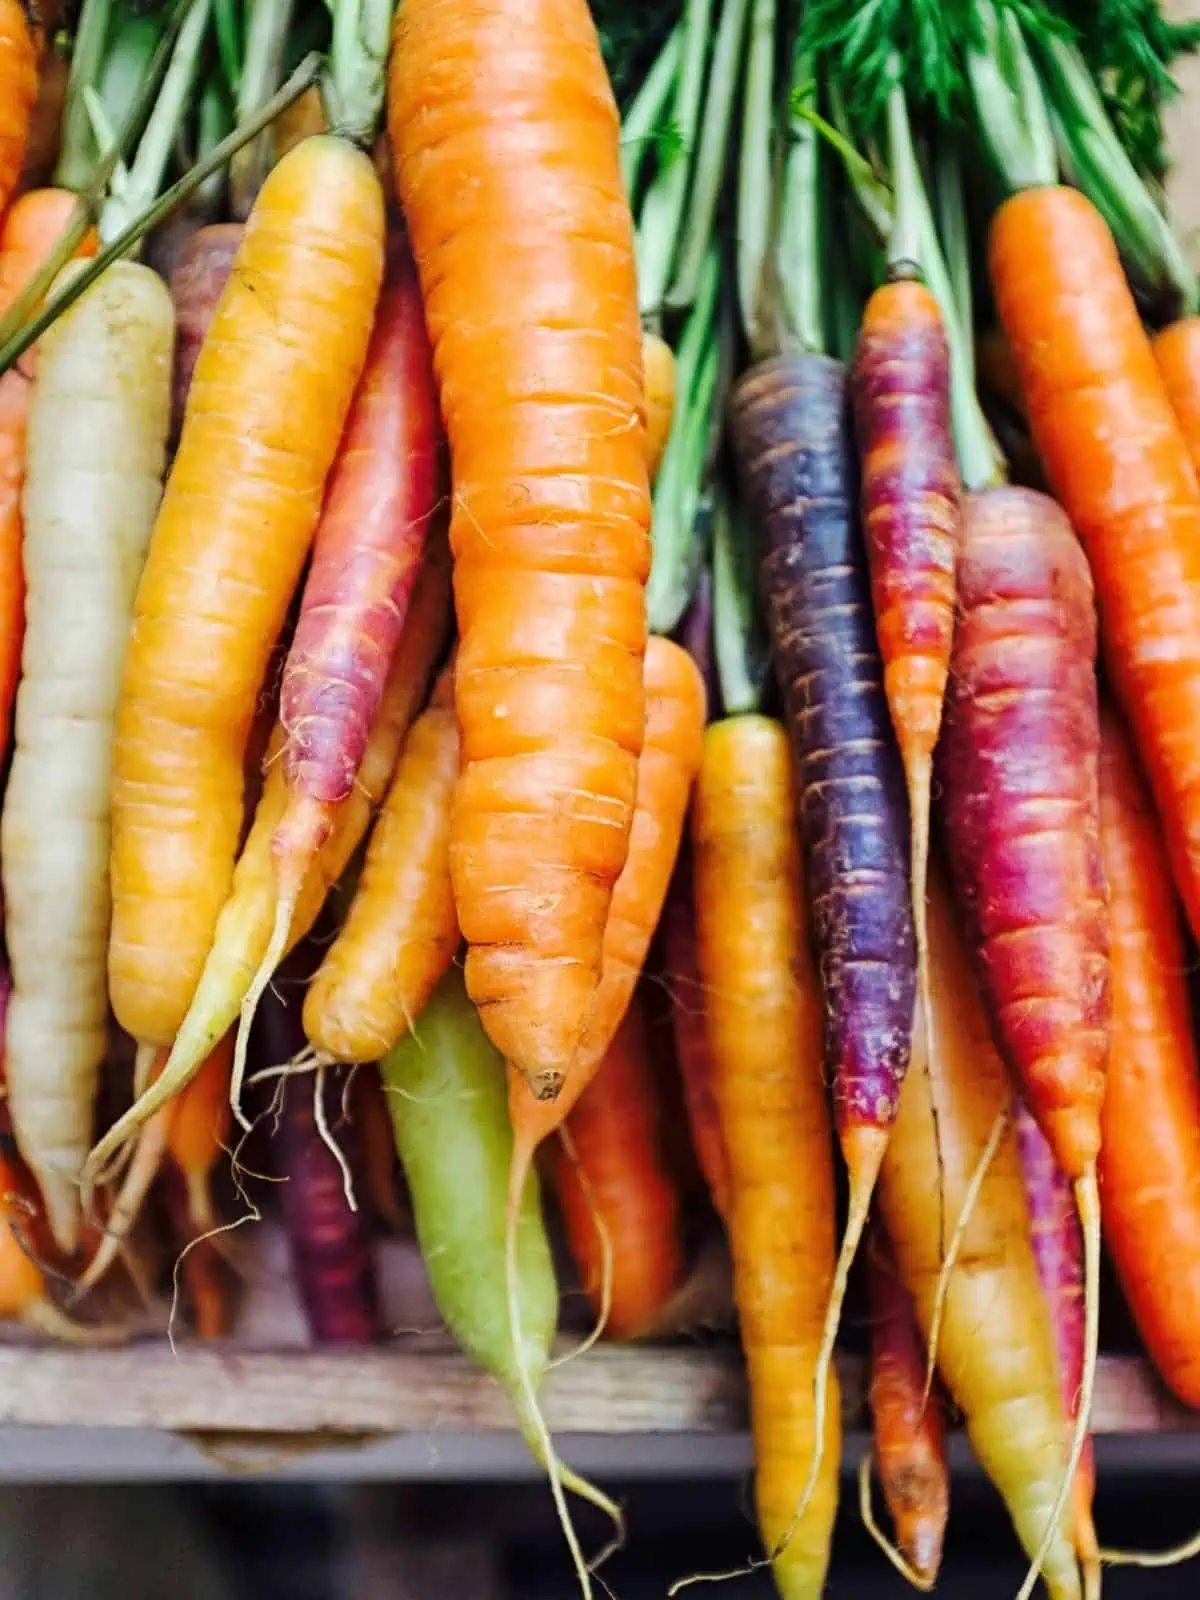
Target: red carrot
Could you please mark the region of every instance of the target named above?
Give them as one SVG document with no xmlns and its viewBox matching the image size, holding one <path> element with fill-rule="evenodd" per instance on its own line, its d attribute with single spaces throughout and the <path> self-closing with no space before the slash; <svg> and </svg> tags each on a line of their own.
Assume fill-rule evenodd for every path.
<svg viewBox="0 0 1200 1600">
<path fill-rule="evenodd" d="M 807 846 L 814 925 L 825 997 L 825 1049 L 839 1139 L 850 1178 L 850 1211 L 831 1294 L 816 1379 L 818 1422 L 809 1491 L 819 1475 L 825 1381 L 849 1275 L 898 1105 L 911 1048 L 917 977 L 910 881 L 908 811 L 902 767 L 885 699 L 864 552 L 856 514 L 855 471 L 846 410 L 846 377 L 841 364 L 824 356 L 801 353 L 761 362 L 736 388 L 732 404 L 732 437 L 749 508 L 762 535 L 761 590 L 799 771 L 801 828 Z"/>
<path fill-rule="evenodd" d="M 419 285 L 406 241 L 393 238 L 384 285 L 363 373 L 328 484 L 297 625 L 281 684 L 280 721 L 286 733 L 283 759 L 289 797 L 271 840 L 276 873 L 276 910 L 272 938 L 243 1003 L 232 1085 L 235 1106 L 242 1077 L 247 1030 L 262 994 L 288 944 L 297 901 L 310 866 L 330 834 L 338 809 L 352 792 L 393 657 L 401 637 L 439 491 L 439 416 Z"/>
<path fill-rule="evenodd" d="M 959 616 L 937 763 L 952 874 L 1001 1049 L 1075 1194 L 1085 1235 L 1085 1352 L 1074 1440 L 1060 1496 L 1021 1596 L 1028 1600 L 1086 1442 L 1098 1331 L 1099 1213 L 1096 1173 L 1109 1027 L 1108 920 L 1099 838 L 1095 604 L 1088 564 L 1063 512 L 1047 497 L 1018 488 L 996 488 L 967 498 L 959 566 Z"/>
<path fill-rule="evenodd" d="M 191 236 L 170 276 L 169 286 L 176 313 L 176 340 L 173 375 L 173 435 L 178 438 L 196 361 L 233 265 L 244 232 L 242 224 L 224 223 L 201 228 Z"/>
<path fill-rule="evenodd" d="M 1063 1403 L 1068 1425 L 1068 1446 L 1075 1427 L 1081 1392 L 1085 1346 L 1084 1274 L 1082 1236 L 1071 1184 L 1056 1163 L 1052 1151 L 1026 1106 L 1020 1105 L 1016 1117 L 1016 1137 L 1031 1216 L 1031 1241 L 1043 1291 L 1049 1304 L 1054 1330 Z M 1074 1541 L 1084 1573 L 1086 1595 L 1091 1600 L 1100 1593 L 1099 1555 L 1092 1513 L 1095 1479 L 1094 1454 L 1090 1437 L 1085 1444 L 1074 1483 Z"/>
</svg>

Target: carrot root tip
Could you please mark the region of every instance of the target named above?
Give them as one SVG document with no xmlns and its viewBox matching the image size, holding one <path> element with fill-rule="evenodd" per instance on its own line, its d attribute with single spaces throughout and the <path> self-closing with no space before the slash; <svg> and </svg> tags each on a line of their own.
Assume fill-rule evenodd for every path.
<svg viewBox="0 0 1200 1600">
<path fill-rule="evenodd" d="M 938 1563 L 937 1540 L 933 1528 L 920 1529 L 917 1534 L 911 1564 L 901 1549 L 890 1541 L 876 1521 L 871 1502 L 871 1471 L 874 1455 L 868 1450 L 861 1459 L 858 1471 L 859 1510 L 863 1526 L 891 1564 L 912 1587 L 923 1593 L 932 1593 L 936 1580 Z"/>
</svg>

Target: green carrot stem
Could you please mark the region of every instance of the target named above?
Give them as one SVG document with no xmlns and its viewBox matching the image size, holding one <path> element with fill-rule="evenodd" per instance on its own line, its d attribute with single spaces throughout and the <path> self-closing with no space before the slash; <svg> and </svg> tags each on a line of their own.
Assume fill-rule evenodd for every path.
<svg viewBox="0 0 1200 1600">
<path fill-rule="evenodd" d="M 156 97 L 177 38 L 196 0 L 182 0 L 160 39 L 148 69 L 112 143 L 98 156 L 85 187 L 80 191 L 70 219 L 50 253 L 0 320 L 0 346 L 7 348 L 44 299 L 59 272 L 73 256 L 99 212 L 112 176 L 127 154 Z M 85 89 L 91 85 L 80 84 L 79 102 L 82 115 L 89 116 Z"/>
<path fill-rule="evenodd" d="M 294 0 L 248 0 L 248 24 L 234 113 L 240 126 L 254 115 L 279 84 L 288 34 L 293 16 Z M 269 138 L 262 136 L 241 147 L 230 169 L 231 208 L 238 221 L 246 218 L 270 166 L 271 151 Z"/>
<path fill-rule="evenodd" d="M 113 19 L 102 63 L 95 85 L 85 84 L 81 86 L 85 95 L 90 91 L 97 94 L 112 127 L 118 127 L 144 79 L 166 26 L 167 17 L 162 10 L 145 14 L 132 14 L 122 11 Z M 104 141 L 96 135 L 92 145 L 97 152 L 105 148 Z M 94 118 L 88 116 L 95 136 Z"/>
<path fill-rule="evenodd" d="M 681 44 L 680 30 L 677 24 L 669 34 L 622 120 L 620 161 L 624 187 L 632 205 L 636 205 L 638 182 L 647 155 L 663 131 L 677 77 Z"/>
<path fill-rule="evenodd" d="M 716 330 L 721 258 L 714 248 L 706 260 L 697 296 L 683 329 L 676 360 L 676 414 L 654 489 L 652 525 L 654 549 L 647 591 L 648 619 L 653 632 L 669 633 L 679 621 L 690 598 L 695 572 L 694 528 L 703 476 L 712 454 L 714 408 L 720 385 L 722 349 Z"/>
<path fill-rule="evenodd" d="M 789 83 L 789 132 L 782 170 L 775 243 L 770 271 L 777 287 L 779 303 L 774 334 L 775 345 L 794 340 L 811 353 L 820 353 L 827 347 L 823 322 L 823 254 L 820 233 L 820 138 L 809 103 L 815 92 L 813 57 L 798 46 L 793 53 Z"/>
<path fill-rule="evenodd" d="M 113 9 L 113 0 L 84 0 L 73 43 L 59 154 L 53 175 L 54 185 L 78 191 L 87 184 L 97 160 L 97 149 L 83 96 L 85 86 L 95 87 L 103 61 Z"/>
<path fill-rule="evenodd" d="M 202 91 L 198 109 L 196 135 L 195 160 L 204 159 L 232 130 L 234 125 L 232 105 L 221 78 L 214 74 L 208 77 Z M 206 216 L 214 217 L 218 213 L 224 193 L 226 175 L 224 169 L 217 168 L 195 192 L 194 209 Z"/>
<path fill-rule="evenodd" d="M 213 0 L 194 0 L 178 33 L 163 83 L 125 182 L 107 198 L 101 210 L 98 230 L 103 243 L 116 237 L 155 200 L 161 189 L 172 149 L 195 91 L 195 84 L 209 26 Z"/>
<path fill-rule="evenodd" d="M 242 69 L 242 33 L 240 9 L 236 0 L 214 0 L 214 25 L 218 57 L 229 95 L 234 97 L 238 92 Z"/>
<path fill-rule="evenodd" d="M 759 351 L 769 342 L 762 325 L 768 284 L 766 276 L 771 240 L 774 192 L 772 144 L 776 114 L 775 55 L 777 0 L 753 0 L 743 95 L 743 116 L 739 156 L 736 239 L 736 281 L 741 320 L 751 350 Z"/>
<path fill-rule="evenodd" d="M 1074 44 L 1054 35 L 1038 41 L 1036 45 L 1051 121 L 1063 166 L 1103 214 L 1130 268 L 1151 288 L 1175 292 L 1186 313 L 1197 308 L 1197 279 L 1168 221 L 1135 168 L 1115 132 L 1093 78 Z"/>
<path fill-rule="evenodd" d="M 768 670 L 768 652 L 756 601 L 755 565 L 750 536 L 740 511 L 723 486 L 718 486 L 712 528 L 713 646 L 723 709 L 728 716 L 752 712 L 760 708 Z"/>
<path fill-rule="evenodd" d="M 893 203 L 892 221 L 887 243 L 888 270 L 894 275 L 909 273 L 919 262 L 922 182 L 913 144 L 904 88 L 899 76 L 898 62 L 893 61 L 894 80 L 887 101 L 887 120 Z"/>
<path fill-rule="evenodd" d="M 680 65 L 673 105 L 674 134 L 679 145 L 662 164 L 644 199 L 638 233 L 639 297 L 644 318 L 660 318 L 676 254 L 692 168 L 709 53 L 712 0 L 687 0 L 684 15 Z"/>
<path fill-rule="evenodd" d="M 980 38 L 965 51 L 966 78 L 974 106 L 980 137 L 1000 178 L 1011 191 L 1053 184 L 1059 175 L 1055 141 L 1036 72 L 1017 18 L 1006 8 L 1001 17 L 992 0 L 974 0 Z"/>
<path fill-rule="evenodd" d="M 750 0 L 724 0 L 714 43 L 699 139 L 674 273 L 665 301 L 673 309 L 684 309 L 693 302 L 709 247 L 718 200 L 727 164 L 728 138 L 737 96 Z"/>
<path fill-rule="evenodd" d="M 952 147 L 948 136 L 939 139 L 934 155 L 932 174 L 935 223 L 948 273 L 950 292 L 962 325 L 969 330 L 974 326 L 973 288 L 970 263 L 970 236 L 966 212 L 961 161 L 957 150 Z M 972 385 L 975 380 L 974 339 L 967 339 L 963 355 Z"/>
<path fill-rule="evenodd" d="M 327 120 L 334 131 L 366 148 L 373 141 L 383 106 L 386 83 L 386 69 L 395 0 L 334 0 L 332 37 L 328 68 L 322 87 Z"/>
<path fill-rule="evenodd" d="M 8 370 L 77 299 L 92 285 L 114 260 L 121 258 L 147 233 L 194 193 L 213 172 L 228 164 L 232 156 L 316 82 L 322 70 L 322 59 L 315 53 L 306 59 L 267 103 L 176 182 L 140 216 L 73 275 L 65 289 L 50 298 L 34 317 L 0 344 L 0 374 Z"/>
</svg>

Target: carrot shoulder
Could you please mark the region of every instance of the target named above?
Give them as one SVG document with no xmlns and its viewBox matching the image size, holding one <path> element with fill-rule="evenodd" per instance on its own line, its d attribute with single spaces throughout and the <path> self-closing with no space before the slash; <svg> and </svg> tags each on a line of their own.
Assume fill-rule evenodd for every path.
<svg viewBox="0 0 1200 1600">
<path fill-rule="evenodd" d="M 422 281 L 454 479 L 452 538 L 460 645 L 455 685 L 464 761 L 452 822 L 451 865 L 460 920 L 469 945 L 466 982 L 492 1040 L 542 1096 L 555 1097 L 575 1063 L 600 975 L 605 922 L 627 849 L 643 730 L 644 589 L 650 555 L 642 364 L 632 224 L 620 174 L 618 118 L 586 0 L 407 0 L 398 13 L 390 67 L 388 116 L 397 183 Z"/>
</svg>

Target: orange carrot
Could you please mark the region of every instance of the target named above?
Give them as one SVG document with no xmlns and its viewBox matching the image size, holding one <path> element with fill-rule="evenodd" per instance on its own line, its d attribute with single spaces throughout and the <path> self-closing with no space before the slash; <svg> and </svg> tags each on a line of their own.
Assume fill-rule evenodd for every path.
<svg viewBox="0 0 1200 1600">
<path fill-rule="evenodd" d="M 1200 722 L 1200 494 L 1195 470 L 1107 226 L 1087 199 L 1072 188 L 1048 187 L 1017 194 L 999 210 L 991 231 L 990 264 L 996 304 L 1019 371 L 1029 423 L 1049 480 L 1083 542 L 1094 575 L 1107 670 L 1135 736 L 1163 822 L 1168 851 L 1194 932 L 1200 933 L 1200 747 L 1190 730 Z"/>
<path fill-rule="evenodd" d="M 650 557 L 641 337 L 631 219 L 621 180 L 617 113 L 586 0 L 406 0 L 398 13 L 390 62 L 388 121 L 397 185 L 419 265 L 452 459 L 455 592 L 461 642 L 454 684 L 465 762 L 452 820 L 451 864 L 459 916 L 468 943 L 467 982 L 491 1039 L 540 1097 L 554 1098 L 577 1065 L 599 982 L 609 903 L 626 858 L 643 730 L 644 589 Z"/>
<path fill-rule="evenodd" d="M 823 1002 L 809 947 L 794 819 L 794 784 L 787 735 L 775 721 L 749 714 L 716 724 L 706 733 L 693 816 L 697 945 L 717 1101 L 729 1167 L 729 1232 L 734 1262 L 735 1295 L 749 1374 L 760 1528 L 783 1600 L 807 1600 L 823 1589 L 838 1490 L 841 1427 L 836 1372 L 829 1370 L 821 1473 L 802 1517 L 795 1516 L 814 1452 L 815 1370 L 834 1269 L 835 1223 L 831 1130 L 822 1077 Z"/>
<path fill-rule="evenodd" d="M 1102 728 L 1100 775 L 1101 839 L 1109 888 L 1113 1004 L 1112 1049 L 1102 1117 L 1100 1172 L 1102 1215 L 1107 1245 L 1144 1344 L 1165 1382 L 1189 1405 L 1200 1406 L 1200 1351 L 1194 1334 L 1200 1318 L 1200 1074 L 1187 981 L 1187 957 L 1159 824 L 1126 734 L 1114 718 L 1107 715 Z"/>
<path fill-rule="evenodd" d="M 645 449 L 647 470 L 651 483 L 655 479 L 665 451 L 674 418 L 676 399 L 676 363 L 671 347 L 657 334 L 646 330 L 643 335 L 642 351 L 645 389 L 646 411 Z"/>
<path fill-rule="evenodd" d="M 597 1316 L 603 1313 L 604 1257 L 611 1251 L 611 1286 L 606 1327 L 613 1338 L 628 1341 L 655 1332 L 655 1323 L 681 1283 L 684 1263 L 680 1200 L 665 1162 L 661 1127 L 662 1107 L 645 1019 L 635 998 L 593 1080 L 567 1120 L 568 1148 L 555 1150 L 550 1165 L 568 1245 Z"/>
<path fill-rule="evenodd" d="M 120 1336 L 115 1329 L 80 1325 L 66 1315 L 50 1297 L 44 1274 L 35 1259 L 28 1235 L 33 1203 L 22 1174 L 0 1152 L 0 1319 L 20 1321 L 39 1333 L 62 1342 L 76 1344 L 106 1344 L 117 1342 Z"/>
<path fill-rule="evenodd" d="M 1162 381 L 1185 442 L 1195 475 L 1200 479 L 1200 315 L 1178 319 L 1154 338 L 1152 348 Z"/>
<path fill-rule="evenodd" d="M 274 169 L 263 186 L 196 367 L 181 436 L 139 589 L 118 711 L 114 762 L 112 867 L 113 911 L 109 966 L 111 1000 L 121 1025 L 141 1044 L 169 1046 L 179 1031 L 212 944 L 218 916 L 230 890 L 243 810 L 243 754 L 264 674 L 317 523 L 325 481 L 365 358 L 383 266 L 384 207 L 370 159 L 342 138 L 305 140 Z"/>
<path fill-rule="evenodd" d="M 210 1231 L 215 1225 L 211 1193 L 211 1176 L 227 1143 L 232 1121 L 229 1093 L 233 1047 L 232 1035 L 226 1035 L 187 1084 L 181 1089 L 169 1107 L 166 1140 L 167 1155 L 180 1174 L 186 1190 L 188 1223 L 196 1235 Z"/>
<path fill-rule="evenodd" d="M 876 1222 L 867 1239 L 866 1268 L 871 1324 L 869 1399 L 874 1429 L 874 1456 L 903 1564 L 898 1569 L 922 1590 L 931 1589 L 938 1575 L 949 1506 L 949 1484 L 941 1406 L 935 1396 L 925 1396 L 925 1354 L 920 1340 L 911 1298 L 901 1281 L 891 1246 L 883 1227 Z M 870 1470 L 870 1456 L 864 1458 L 863 1474 Z"/>
<path fill-rule="evenodd" d="M 20 177 L 34 106 L 38 96 L 37 46 L 24 5 L 18 0 L 0 0 L 0 216 L 4 211 Z"/>
</svg>

